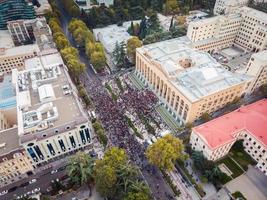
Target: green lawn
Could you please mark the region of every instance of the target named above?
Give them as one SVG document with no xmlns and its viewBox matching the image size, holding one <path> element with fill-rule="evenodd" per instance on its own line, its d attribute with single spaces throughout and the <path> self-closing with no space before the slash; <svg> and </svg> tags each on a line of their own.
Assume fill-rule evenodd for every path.
<svg viewBox="0 0 267 200">
<path fill-rule="evenodd" d="M 250 165 L 254 165 L 257 163 L 242 149 L 240 149 L 232 148 L 229 154 L 232 158 L 240 164 L 244 170 L 247 170 L 248 168 L 249 163 Z"/>
<path fill-rule="evenodd" d="M 224 163 L 233 174 L 232 175 L 233 178 L 235 178 L 244 173 L 243 172 L 242 170 L 230 157 L 226 156 L 226 157 L 222 159 L 217 162 L 218 165 L 222 163 Z"/>
</svg>

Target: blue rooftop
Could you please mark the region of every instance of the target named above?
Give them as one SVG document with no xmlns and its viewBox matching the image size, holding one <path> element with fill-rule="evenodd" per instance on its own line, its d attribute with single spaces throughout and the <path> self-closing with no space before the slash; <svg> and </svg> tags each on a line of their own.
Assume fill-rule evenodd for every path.
<svg viewBox="0 0 267 200">
<path fill-rule="evenodd" d="M 3 82 L 0 82 L 0 109 L 5 109 L 12 108 L 16 106 L 16 95 L 15 90 L 12 85 L 12 76 L 10 75 L 5 75 L 4 78 Z"/>
</svg>

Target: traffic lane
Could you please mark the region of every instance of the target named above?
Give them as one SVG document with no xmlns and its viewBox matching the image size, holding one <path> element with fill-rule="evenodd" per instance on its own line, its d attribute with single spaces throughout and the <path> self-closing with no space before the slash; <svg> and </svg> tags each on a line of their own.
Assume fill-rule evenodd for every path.
<svg viewBox="0 0 267 200">
<path fill-rule="evenodd" d="M 40 188 L 40 192 L 43 193 L 47 192 L 46 190 L 50 185 L 52 180 L 60 179 L 67 174 L 66 173 L 65 171 L 62 171 L 52 174 L 51 173 L 45 174 L 39 177 L 36 177 L 37 182 L 28 185 L 24 187 L 19 187 L 14 191 L 8 193 L 8 194 L 1 196 L 0 195 L 0 200 L 10 200 L 14 199 L 18 196 L 20 196 L 37 188 Z"/>
</svg>

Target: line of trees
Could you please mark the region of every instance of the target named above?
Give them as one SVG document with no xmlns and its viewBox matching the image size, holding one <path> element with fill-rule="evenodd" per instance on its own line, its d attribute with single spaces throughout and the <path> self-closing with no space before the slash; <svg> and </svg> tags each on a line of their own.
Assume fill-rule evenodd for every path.
<svg viewBox="0 0 267 200">
<path fill-rule="evenodd" d="M 80 8 L 78 6 L 74 1 L 75 0 L 60 0 L 60 3 L 67 12 L 71 17 L 79 17 L 81 14 Z"/>
<path fill-rule="evenodd" d="M 70 158 L 69 163 L 67 170 L 72 183 L 76 186 L 80 186 L 86 183 L 90 188 L 92 184 L 95 184 L 97 190 L 102 197 L 117 200 L 150 200 L 150 193 L 148 188 L 143 181 L 140 181 L 138 169 L 129 162 L 129 159 L 124 150 L 120 149 L 116 147 L 114 147 L 107 150 L 101 160 L 95 160 L 87 154 L 83 152 L 79 152 L 75 155 Z"/>
<path fill-rule="evenodd" d="M 105 133 L 105 131 L 100 121 L 96 120 L 93 124 L 93 127 L 96 134 L 98 138 L 98 139 L 103 146 L 106 147 L 108 142 L 108 139 Z"/>
<path fill-rule="evenodd" d="M 95 69 L 99 72 L 103 70 L 105 68 L 106 60 L 104 49 L 103 45 L 100 43 L 95 41 L 93 34 L 87 27 L 85 23 L 81 20 L 77 19 L 72 19 L 68 25 L 68 29 L 72 35 L 76 43 L 79 48 L 85 48 L 86 55 L 87 55 Z"/>
</svg>

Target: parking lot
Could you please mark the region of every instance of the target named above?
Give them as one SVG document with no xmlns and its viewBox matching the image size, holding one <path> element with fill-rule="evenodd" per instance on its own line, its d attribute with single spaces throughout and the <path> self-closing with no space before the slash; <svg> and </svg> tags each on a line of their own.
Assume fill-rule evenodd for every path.
<svg viewBox="0 0 267 200">
<path fill-rule="evenodd" d="M 239 49 L 235 47 L 229 47 L 231 48 L 227 48 L 212 54 L 213 59 L 214 58 L 220 63 L 228 70 L 234 72 L 241 72 L 246 69 L 247 64 L 252 54 L 253 53 L 246 53 L 240 49 Z"/>
</svg>

